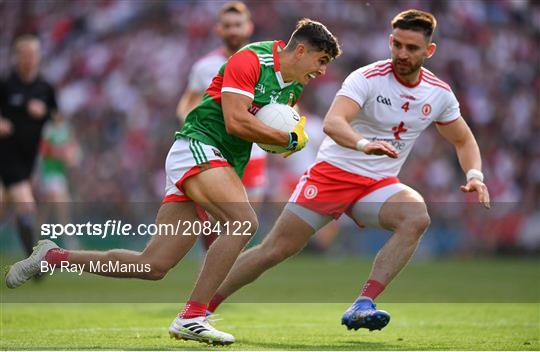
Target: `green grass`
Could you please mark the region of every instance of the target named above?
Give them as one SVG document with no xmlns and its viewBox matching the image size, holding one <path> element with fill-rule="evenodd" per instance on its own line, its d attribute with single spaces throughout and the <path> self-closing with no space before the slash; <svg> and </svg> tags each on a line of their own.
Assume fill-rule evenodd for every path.
<svg viewBox="0 0 540 352">
<path fill-rule="evenodd" d="M 267 273 L 254 284 L 238 292 L 219 312 L 225 320 L 217 322 L 216 326 L 236 336 L 238 342 L 224 350 L 473 350 L 540 350 L 540 267 L 537 259 L 484 259 L 421 261 L 412 262 L 379 299 L 379 306 L 392 314 L 390 325 L 382 331 L 347 331 L 340 323 L 341 315 L 357 294 L 370 268 L 371 261 L 352 258 L 332 259 L 322 257 L 302 256 L 286 262 Z M 40 282 L 31 282 L 13 291 L 0 284 L 0 349 L 96 349 L 162 349 L 220 349 L 196 343 L 172 340 L 168 337 L 167 328 L 191 290 L 199 266 L 198 262 L 189 260 L 176 267 L 163 281 L 118 280 L 86 274 L 79 276 L 68 274 L 55 275 Z M 11 262 L 5 257 L 1 257 L 0 265 Z"/>
<path fill-rule="evenodd" d="M 6 304 L 2 305 L 0 349 L 118 349 L 169 350 L 176 349 L 295 350 L 534 350 L 540 349 L 539 336 L 539 304 L 385 304 L 384 308 L 392 312 L 392 322 L 383 331 L 369 332 L 365 330 L 349 331 L 339 324 L 340 317 L 347 304 L 225 304 L 220 311 L 224 320 L 217 322 L 215 326 L 235 335 L 237 341 L 232 347 L 216 348 L 193 342 L 178 341 L 169 338 L 167 328 L 178 309 L 178 305 L 165 304 Z"/>
<path fill-rule="evenodd" d="M 538 259 L 482 259 L 448 260 L 417 261 L 411 262 L 379 299 L 385 302 L 400 303 L 472 303 L 476 302 L 489 303 L 501 302 L 508 303 L 531 303 L 540 302 L 540 267 Z M 31 282 L 15 290 L 6 289 L 5 285 L 0 285 L 1 301 L 5 303 L 66 303 L 104 303 L 171 303 L 180 302 L 187 298 L 193 286 L 200 263 L 191 259 L 181 263 L 161 281 L 121 280 L 101 277 L 85 273 L 81 276 L 70 273 L 59 273 L 38 283 Z M 238 292 L 232 299 L 231 303 L 326 303 L 349 302 L 357 295 L 363 281 L 369 273 L 371 261 L 366 259 L 350 258 L 330 259 L 319 256 L 300 256 L 287 261 L 269 271 L 254 284 Z M 6 264 L 12 262 L 5 257 L 0 262 Z"/>
</svg>

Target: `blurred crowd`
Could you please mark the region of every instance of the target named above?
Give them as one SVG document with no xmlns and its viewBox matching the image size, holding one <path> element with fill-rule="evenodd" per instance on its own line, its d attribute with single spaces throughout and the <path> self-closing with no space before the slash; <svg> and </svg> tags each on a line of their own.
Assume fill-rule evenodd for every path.
<svg viewBox="0 0 540 352">
<path fill-rule="evenodd" d="M 298 18 L 307 17 L 323 22 L 341 41 L 345 54 L 329 66 L 326 76 L 315 80 L 307 87 L 301 101 L 301 111 L 309 117 L 313 139 L 311 149 L 286 160 L 271 156 L 267 199 L 278 202 L 286 199 L 300 174 L 314 160 L 317 144 L 323 137 L 321 129 L 322 119 L 343 79 L 356 68 L 389 57 L 388 40 L 391 18 L 405 8 L 420 8 L 434 13 L 438 20 L 435 40 L 439 45 L 436 55 L 427 62 L 427 67 L 452 87 L 461 104 L 461 112 L 477 137 L 484 160 L 483 168 L 497 217 L 489 226 L 478 219 L 465 219 L 462 228 L 476 234 L 475 243 L 490 250 L 514 248 L 539 248 L 540 238 L 540 6 L 533 1 L 519 0 L 482 1 L 364 1 L 282 0 L 278 1 L 247 1 L 256 27 L 252 41 L 276 39 L 287 40 Z M 25 33 L 38 33 L 43 46 L 42 74 L 57 87 L 60 110 L 70 123 L 82 152 L 82 161 L 70 171 L 72 200 L 86 202 L 97 201 L 137 202 L 161 200 L 164 190 L 164 161 L 179 123 L 175 115 L 175 107 L 186 85 L 189 71 L 194 61 L 221 44 L 213 32 L 216 15 L 223 1 L 132 1 L 124 0 L 30 1 L 0 1 L 2 24 L 0 47 L 0 72 L 5 75 L 9 71 L 11 52 L 10 44 L 16 36 Z M 459 187 L 464 181 L 455 153 L 432 127 L 422 135 L 400 175 L 401 180 L 420 191 L 438 214 L 434 219 L 466 218 L 476 198 L 460 194 Z M 452 211 L 459 201 L 459 211 Z"/>
</svg>

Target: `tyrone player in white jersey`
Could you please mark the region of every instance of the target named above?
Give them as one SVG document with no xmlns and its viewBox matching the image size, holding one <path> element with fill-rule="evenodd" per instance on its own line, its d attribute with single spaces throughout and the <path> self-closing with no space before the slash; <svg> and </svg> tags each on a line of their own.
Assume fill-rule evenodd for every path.
<svg viewBox="0 0 540 352">
<path fill-rule="evenodd" d="M 435 54 L 436 44 L 431 41 L 436 20 L 432 14 L 416 10 L 407 10 L 393 18 L 390 39 L 391 60 L 380 61 L 354 71 L 345 80 L 325 118 L 324 131 L 328 136 L 320 148 L 316 161 L 301 178 L 287 206 L 262 244 L 247 251 L 241 255 L 209 304 L 208 311 L 213 312 L 222 301 L 237 290 L 253 281 L 265 271 L 300 251 L 314 233 L 333 219 L 345 213 L 359 225 L 380 227 L 394 233 L 377 254 L 370 275 L 357 299 L 342 317 L 342 323 L 349 329 L 366 328 L 370 330 L 381 329 L 389 323 L 390 316 L 387 312 L 377 309 L 373 301 L 402 269 L 409 260 L 430 223 L 430 219 L 422 196 L 411 188 L 401 183 L 397 176 L 417 137 L 434 121 L 441 136 L 454 145 L 461 166 L 466 175 L 466 185 L 461 187 L 462 192 L 477 192 L 479 201 L 489 209 L 489 193 L 483 181 L 480 151 L 473 135 L 461 115 L 456 98 L 448 85 L 422 66 L 425 60 Z"/>
</svg>

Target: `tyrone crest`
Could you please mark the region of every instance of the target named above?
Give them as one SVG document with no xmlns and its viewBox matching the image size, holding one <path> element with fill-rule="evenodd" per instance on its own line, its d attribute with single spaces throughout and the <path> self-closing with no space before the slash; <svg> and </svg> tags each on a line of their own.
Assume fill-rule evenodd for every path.
<svg viewBox="0 0 540 352">
<path fill-rule="evenodd" d="M 423 115 L 427 117 L 431 112 L 432 110 L 432 108 L 430 104 L 424 104 L 422 108 L 422 111 Z"/>
</svg>

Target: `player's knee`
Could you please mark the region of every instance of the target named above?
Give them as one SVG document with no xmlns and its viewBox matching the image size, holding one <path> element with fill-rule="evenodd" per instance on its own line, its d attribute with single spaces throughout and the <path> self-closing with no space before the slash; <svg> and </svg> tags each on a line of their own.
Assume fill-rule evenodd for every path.
<svg viewBox="0 0 540 352">
<path fill-rule="evenodd" d="M 248 211 L 234 211 L 217 218 L 222 222 L 227 224 L 227 229 L 234 234 L 241 234 L 249 238 L 257 232 L 259 225 L 256 213 L 251 209 Z"/>
<path fill-rule="evenodd" d="M 241 226 L 241 231 L 243 235 L 247 235 L 250 237 L 256 233 L 258 229 L 259 225 L 259 223 L 256 214 L 253 212 L 249 214 L 244 214 L 239 221 Z"/>
<path fill-rule="evenodd" d="M 281 244 L 277 243 L 279 244 L 266 245 L 265 256 L 267 263 L 272 266 L 280 263 L 290 257 L 298 253 L 299 249 L 294 248 L 287 244 Z"/>
<path fill-rule="evenodd" d="M 268 265 L 271 266 L 277 265 L 289 257 L 288 253 L 281 248 L 273 248 L 267 252 L 265 258 Z"/>
<path fill-rule="evenodd" d="M 418 238 L 422 236 L 428 228 L 431 222 L 430 216 L 427 212 L 421 212 L 414 214 L 409 215 L 403 224 L 411 234 Z"/>
</svg>

